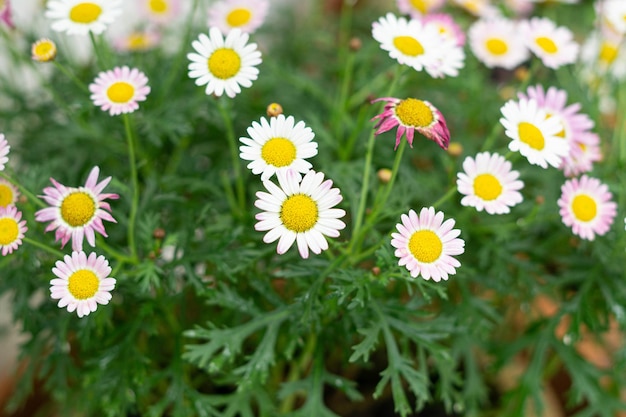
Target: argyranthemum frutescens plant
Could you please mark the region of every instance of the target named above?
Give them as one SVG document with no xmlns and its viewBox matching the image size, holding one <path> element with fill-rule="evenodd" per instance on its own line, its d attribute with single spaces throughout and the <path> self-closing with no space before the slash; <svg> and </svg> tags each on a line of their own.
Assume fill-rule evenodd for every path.
<svg viewBox="0 0 626 417">
<path fill-rule="evenodd" d="M 0 11 L 17 29 L 3 25 L 0 74 L 0 241 L 2 272 L 0 292 L 10 295 L 13 316 L 28 339 L 22 348 L 24 373 L 10 406 L 16 410 L 27 398 L 34 378 L 52 395 L 40 415 L 183 416 L 329 416 L 410 415 L 527 416 L 548 398 L 569 398 L 550 410 L 612 417 L 624 404 L 619 387 L 626 385 L 621 341 L 625 323 L 624 228 L 626 146 L 622 115 L 626 96 L 623 86 L 621 24 L 607 17 L 619 7 L 612 1 L 597 3 L 454 1 L 343 2 L 338 12 L 331 3 L 172 0 L 116 2 L 57 0 L 25 10 L 26 2 L 4 2 Z M 570 379 L 570 391 L 554 396 L 555 376 Z"/>
</svg>

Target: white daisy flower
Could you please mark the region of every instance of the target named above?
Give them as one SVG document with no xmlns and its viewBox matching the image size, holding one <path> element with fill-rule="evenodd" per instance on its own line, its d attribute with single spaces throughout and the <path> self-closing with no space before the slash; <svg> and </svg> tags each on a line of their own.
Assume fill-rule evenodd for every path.
<svg viewBox="0 0 626 417">
<path fill-rule="evenodd" d="M 444 221 L 444 213 L 440 211 L 436 213 L 433 207 L 421 209 L 419 217 L 413 209 L 401 216 L 402 223 L 395 225 L 399 233 L 392 233 L 391 245 L 396 248 L 395 256 L 399 258 L 398 264 L 407 268 L 411 276 L 415 278 L 420 275 L 426 280 L 432 279 L 436 282 L 447 280 L 449 275 L 454 275 L 461 264 L 454 256 L 463 254 L 465 242 L 457 237 L 462 233 L 457 229 L 453 229 L 455 222 L 452 218 Z"/>
<path fill-rule="evenodd" d="M 309 258 L 309 247 L 316 255 L 329 248 L 325 237 L 339 237 L 339 230 L 345 229 L 345 223 L 338 219 L 345 217 L 345 210 L 334 208 L 343 199 L 338 188 L 332 188 L 333 182 L 329 180 L 324 180 L 324 174 L 310 170 L 300 181 L 300 175 L 292 170 L 277 172 L 279 186 L 268 180 L 263 183 L 268 192 L 257 192 L 255 206 L 264 211 L 254 216 L 258 221 L 254 230 L 267 232 L 262 239 L 266 244 L 278 240 L 277 253 L 284 254 L 296 241 L 301 258 Z"/>
<path fill-rule="evenodd" d="M 396 60 L 403 65 L 407 65 L 419 71 L 425 68 L 435 68 L 440 64 L 439 60 L 443 58 L 440 50 L 443 38 L 438 32 L 434 25 L 424 25 L 419 21 L 414 19 L 408 20 L 402 17 L 399 18 L 389 12 L 385 17 L 382 17 L 372 25 L 372 35 L 380 44 L 381 49 L 388 51 L 390 57 Z"/>
<path fill-rule="evenodd" d="M 112 297 L 110 293 L 115 287 L 116 279 L 108 276 L 112 270 L 104 256 L 98 256 L 94 253 L 87 254 L 82 251 L 75 251 L 70 255 L 65 255 L 64 259 L 57 261 L 52 271 L 56 277 L 50 281 L 51 299 L 59 300 L 58 307 L 62 308 L 67 307 L 68 312 L 76 311 L 79 318 L 87 315 L 97 310 L 97 304 L 107 305 Z"/>
<path fill-rule="evenodd" d="M 532 99 L 522 99 L 518 101 L 510 100 L 500 109 L 503 116 L 500 120 L 505 129 L 505 134 L 513 140 L 509 144 L 509 150 L 518 151 L 528 159 L 529 163 L 547 168 L 548 164 L 557 168 L 561 165 L 562 158 L 566 157 L 569 151 L 569 143 L 558 136 L 562 129 L 562 125 L 557 118 L 548 118 L 546 112 L 538 107 L 537 102 Z"/>
<path fill-rule="evenodd" d="M 3 171 L 5 169 L 5 165 L 7 164 L 9 160 L 8 155 L 10 151 L 10 146 L 5 138 L 4 134 L 0 133 L 0 171 Z"/>
<path fill-rule="evenodd" d="M 455 40 L 449 38 L 443 34 L 439 34 L 440 40 L 439 42 L 440 46 L 439 50 L 440 54 L 433 65 L 427 64 L 425 68 L 426 72 L 433 78 L 442 78 L 445 76 L 457 77 L 459 73 L 459 70 L 463 68 L 465 63 L 465 54 L 462 46 L 459 46 Z"/>
<path fill-rule="evenodd" d="M 513 165 L 502 156 L 496 153 L 483 152 L 476 155 L 476 159 L 467 156 L 463 163 L 464 172 L 457 173 L 457 187 L 459 192 L 464 195 L 461 201 L 461 205 L 474 207 L 479 211 L 485 210 L 488 214 L 502 214 L 510 212 L 510 208 L 522 202 L 523 198 L 520 192 L 524 185 L 519 179 L 519 172 L 511 169 Z"/>
<path fill-rule="evenodd" d="M 241 87 L 250 88 L 253 81 L 257 79 L 259 71 L 256 67 L 262 62 L 261 52 L 257 50 L 257 43 L 248 43 L 249 35 L 238 29 L 231 30 L 225 39 L 218 28 L 212 27 L 209 32 L 209 36 L 200 33 L 198 40 L 193 41 L 192 45 L 196 52 L 186 55 L 191 62 L 188 67 L 190 78 L 195 78 L 195 84 L 199 86 L 206 85 L 206 94 L 220 96 L 225 92 L 231 99 L 241 92 Z"/>
<path fill-rule="evenodd" d="M 291 169 L 304 174 L 313 167 L 306 159 L 317 155 L 317 142 L 313 142 L 314 134 L 311 128 L 305 126 L 304 122 L 300 121 L 296 124 L 293 116 L 286 117 L 282 114 L 277 117 L 271 117 L 268 123 L 267 118 L 261 118 L 260 123 L 254 122 L 247 130 L 249 137 L 243 137 L 239 139 L 244 145 L 239 148 L 241 160 L 253 161 L 246 166 L 255 174 L 261 174 L 262 181 L 267 181 L 275 172 Z"/>
<path fill-rule="evenodd" d="M 578 57 L 579 45 L 575 42 L 572 31 L 564 27 L 557 27 L 553 21 L 547 18 L 535 17 L 531 19 L 520 23 L 520 38 L 525 40 L 527 46 L 536 56 L 540 58 L 545 66 L 555 69 L 567 64 L 575 63 Z"/>
<path fill-rule="evenodd" d="M 510 20 L 502 18 L 487 20 L 479 20 L 473 24 L 468 31 L 469 45 L 476 58 L 489 68 L 498 67 L 509 69 L 513 69 L 521 64 L 529 58 L 529 53 L 528 49 L 518 34 L 517 24 Z"/>
<path fill-rule="evenodd" d="M 269 1 L 265 0 L 223 0 L 215 3 L 210 7 L 208 23 L 209 27 L 218 27 L 223 33 L 227 33 L 232 29 L 237 28 L 246 33 L 252 33 L 262 25 L 265 19 L 269 9 Z"/>
<path fill-rule="evenodd" d="M 93 0 L 89 1 L 75 0 L 51 0 L 47 2 L 46 17 L 54 21 L 51 26 L 54 31 L 67 33 L 69 35 L 86 35 L 90 32 L 97 35 L 102 33 L 106 30 L 107 26 L 114 22 L 116 17 L 122 13 L 121 4 L 121 0 Z"/>
<path fill-rule="evenodd" d="M 413 18 L 420 18 L 436 11 L 441 8 L 445 5 L 445 0 L 396 0 L 396 4 L 398 8 L 402 14 L 409 15 Z"/>
<path fill-rule="evenodd" d="M 160 24 L 166 24 L 176 19 L 181 12 L 181 4 L 182 0 L 137 0 L 139 3 L 140 12 L 144 15 L 151 21 Z"/>
<path fill-rule="evenodd" d="M 482 18 L 492 18 L 499 17 L 501 14 L 498 8 L 492 4 L 490 0 L 452 0 L 452 3 L 457 5 L 464 9 L 468 12 L 475 16 Z"/>
<path fill-rule="evenodd" d="M 601 15 L 609 24 L 613 30 L 620 34 L 626 34 L 626 2 L 623 0 L 604 0 L 603 2 L 599 2 Z"/>
<path fill-rule="evenodd" d="M 26 221 L 22 219 L 22 214 L 13 204 L 5 207 L 0 207 L 0 251 L 3 257 L 10 254 L 20 246 L 27 230 Z"/>
</svg>

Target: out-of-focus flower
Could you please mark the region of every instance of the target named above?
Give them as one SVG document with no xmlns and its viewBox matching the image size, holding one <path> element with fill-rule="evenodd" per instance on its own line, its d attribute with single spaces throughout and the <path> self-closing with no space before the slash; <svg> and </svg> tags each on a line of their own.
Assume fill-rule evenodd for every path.
<svg viewBox="0 0 626 417">
<path fill-rule="evenodd" d="M 303 121 L 296 123 L 293 116 L 286 117 L 282 114 L 277 117 L 270 118 L 269 122 L 264 118 L 260 118 L 260 124 L 254 121 L 247 131 L 249 137 L 242 137 L 238 140 L 245 145 L 239 148 L 241 159 L 251 161 L 247 166 L 255 174 L 261 174 L 262 181 L 267 180 L 278 171 L 294 170 L 303 174 L 309 171 L 313 167 L 306 159 L 317 155 L 317 142 L 313 141 L 315 135 L 310 127 L 306 127 Z"/>
<path fill-rule="evenodd" d="M 297 172 L 290 170 L 277 172 L 279 187 L 269 180 L 262 182 L 268 192 L 257 192 L 255 206 L 264 211 L 254 216 L 258 221 L 254 230 L 267 232 L 262 239 L 266 244 L 278 240 L 277 253 L 283 254 L 296 242 L 301 258 L 308 258 L 310 248 L 316 255 L 329 248 L 325 237 L 339 237 L 339 230 L 345 229 L 345 223 L 339 219 L 345 216 L 345 211 L 334 207 L 343 200 L 338 188 L 332 188 L 332 180 L 324 180 L 324 174 L 310 170 L 302 179 Z"/>
<path fill-rule="evenodd" d="M 561 188 L 562 193 L 558 203 L 563 223 L 572 228 L 573 233 L 587 240 L 594 240 L 596 235 L 604 235 L 609 229 L 617 213 L 617 205 L 612 200 L 612 195 L 607 186 L 596 179 L 584 175 L 579 179 L 575 178 L 567 181 Z"/>
<path fill-rule="evenodd" d="M 598 2 L 599 12 L 601 19 L 605 21 L 617 33 L 622 35 L 626 34 L 626 2 L 622 0 L 605 0 L 601 2 Z"/>
<path fill-rule="evenodd" d="M 512 169 L 512 164 L 499 154 L 484 152 L 476 155 L 476 159 L 468 156 L 463 163 L 464 172 L 457 173 L 457 186 L 459 193 L 464 195 L 461 201 L 461 205 L 474 207 L 479 211 L 485 210 L 488 214 L 502 214 L 510 212 L 510 208 L 522 202 L 523 198 L 520 192 L 524 185 L 519 179 L 519 172 Z"/>
<path fill-rule="evenodd" d="M 608 77 L 613 80 L 620 81 L 626 78 L 626 45 L 621 36 L 602 33 L 598 31 L 593 31 L 586 39 L 581 48 L 580 59 L 583 65 L 582 77 L 588 81 L 592 85 L 599 80 Z"/>
<path fill-rule="evenodd" d="M 70 35 L 87 35 L 90 31 L 94 34 L 101 34 L 106 30 L 107 26 L 114 22 L 117 16 L 122 13 L 121 6 L 121 0 L 93 0 L 89 1 L 77 0 L 51 0 L 47 2 L 47 9 L 44 16 L 54 21 L 51 26 L 54 31 L 66 33 Z"/>
<path fill-rule="evenodd" d="M 110 292 L 114 289 L 117 279 L 110 277 L 112 270 L 106 258 L 102 255 L 98 256 L 92 252 L 88 257 L 84 251 L 75 251 L 70 255 L 65 255 L 64 259 L 56 262 L 52 272 L 57 277 L 50 281 L 51 298 L 57 300 L 59 308 L 67 308 L 68 312 L 76 311 L 78 316 L 82 318 L 97 310 L 97 304 L 107 305 L 112 297 Z"/>
<path fill-rule="evenodd" d="M 426 25 L 434 25 L 442 36 L 447 39 L 453 40 L 457 46 L 462 47 L 465 43 L 465 34 L 459 25 L 454 20 L 450 14 L 442 13 L 435 13 L 426 15 L 422 18 L 422 22 Z"/>
<path fill-rule="evenodd" d="M 218 28 L 214 27 L 209 30 L 209 36 L 200 33 L 199 38 L 191 44 L 196 52 L 186 55 L 191 62 L 188 67 L 189 71 L 188 77 L 195 79 L 195 84 L 199 86 L 206 85 L 206 94 L 220 96 L 225 92 L 227 96 L 232 98 L 241 92 L 241 87 L 248 88 L 252 86 L 252 81 L 257 79 L 259 72 L 257 66 L 262 62 L 261 52 L 257 50 L 257 43 L 248 43 L 249 35 L 238 29 L 231 30 L 225 39 Z"/>
<path fill-rule="evenodd" d="M 264 22 L 270 5 L 268 0 L 223 0 L 212 4 L 209 10 L 209 14 L 208 23 L 209 27 L 218 27 L 223 33 L 227 33 L 231 30 L 236 28 L 246 33 L 254 33 Z"/>
<path fill-rule="evenodd" d="M 445 4 L 445 0 L 396 0 L 397 7 L 402 14 L 407 14 L 414 18 L 419 18 L 426 15 L 430 14 L 440 9 Z"/>
<path fill-rule="evenodd" d="M 51 206 L 40 210 L 35 213 L 35 219 L 40 222 L 50 222 L 45 231 L 55 230 L 55 241 L 61 240 L 62 248 L 71 238 L 73 251 L 82 251 L 84 237 L 91 246 L 95 248 L 95 231 L 106 237 L 107 235 L 102 221 L 116 222 L 109 212 L 111 209 L 109 203 L 105 202 L 106 199 L 116 199 L 120 197 L 116 194 L 101 193 L 112 178 L 110 176 L 98 183 L 99 169 L 96 165 L 91 171 L 84 186 L 76 188 L 63 185 L 51 178 L 54 187 L 45 187 L 42 199 Z"/>
<path fill-rule="evenodd" d="M 11 205 L 5 207 L 0 207 L 0 249 L 3 257 L 10 254 L 20 246 L 27 230 L 26 224 L 26 220 L 21 220 L 22 214 L 15 206 Z"/>
<path fill-rule="evenodd" d="M 14 28 L 14 24 L 12 19 L 12 15 L 11 4 L 10 0 L 4 0 L 0 1 L 0 21 L 10 28 Z"/>
<path fill-rule="evenodd" d="M 396 225 L 398 233 L 392 233 L 391 245 L 395 248 L 395 256 L 399 258 L 398 264 L 407 268 L 411 276 L 415 278 L 420 275 L 426 280 L 432 279 L 436 282 L 448 279 L 449 275 L 454 275 L 461 264 L 454 256 L 463 254 L 465 242 L 459 238 L 460 230 L 454 228 L 455 222 L 452 218 L 444 221 L 444 213 L 440 211 L 436 213 L 433 207 L 421 209 L 419 216 L 414 210 L 410 210 L 408 214 L 402 214 L 401 223 Z"/>
<path fill-rule="evenodd" d="M 429 139 L 434 141 L 443 149 L 447 149 L 450 139 L 450 134 L 443 114 L 433 105 L 430 102 L 413 98 L 401 99 L 390 97 L 375 99 L 374 102 L 383 101 L 387 103 L 384 108 L 383 112 L 375 116 L 372 120 L 380 119 L 374 128 L 378 130 L 374 133 L 378 135 L 397 127 L 395 149 L 399 146 L 402 137 L 406 132 L 406 137 L 409 144 L 412 148 L 414 136 L 416 130 Z"/>
<path fill-rule="evenodd" d="M 0 171 L 3 171 L 5 169 L 5 165 L 7 164 L 9 160 L 8 155 L 10 151 L 10 146 L 5 138 L 4 134 L 0 133 Z"/>
<path fill-rule="evenodd" d="M 520 99 L 519 101 L 510 100 L 500 109 L 504 117 L 499 120 L 505 129 L 505 134 L 512 139 L 508 146 L 510 150 L 519 152 L 528 159 L 529 163 L 545 168 L 549 165 L 558 168 L 561 164 L 562 159 L 569 153 L 569 144 L 557 135 L 564 129 L 557 118 L 548 118 L 546 112 L 540 109 L 536 101 L 532 99 Z"/>
<path fill-rule="evenodd" d="M 470 28 L 468 32 L 469 45 L 476 58 L 489 68 L 498 67 L 509 69 L 513 69 L 528 59 L 530 55 L 529 51 L 524 42 L 519 35 L 517 25 L 514 21 L 502 18 L 497 19 L 483 20 L 476 21 Z"/>
<path fill-rule="evenodd" d="M 520 22 L 520 37 L 525 40 L 527 46 L 535 55 L 541 59 L 543 64 L 550 68 L 556 69 L 564 65 L 574 63 L 578 58 L 579 46 L 574 39 L 573 34 L 570 30 L 562 26 L 557 27 L 553 21 L 547 18 L 532 17 L 532 19 Z"/>
<path fill-rule="evenodd" d="M 33 43 L 31 49 L 31 55 L 33 60 L 41 62 L 48 62 L 54 60 L 56 56 L 57 50 L 55 43 L 51 40 L 46 38 L 42 38 Z"/>
<path fill-rule="evenodd" d="M 534 5 L 534 0 L 504 0 L 505 6 L 512 11 L 515 15 L 520 16 L 527 16 L 533 11 Z"/>
<path fill-rule="evenodd" d="M 181 11 L 181 0 L 138 0 L 141 14 L 145 15 L 149 21 L 159 24 L 166 24 L 177 18 Z"/>
<path fill-rule="evenodd" d="M 7 207 L 15 204 L 19 196 L 19 192 L 17 188 L 10 182 L 3 178 L 0 178 L 0 207 L 6 208 Z"/>
<path fill-rule="evenodd" d="M 124 113 L 131 113 L 139 108 L 138 102 L 144 101 L 150 92 L 150 88 L 147 84 L 148 80 L 144 73 L 135 68 L 125 67 L 116 67 L 112 70 L 99 73 L 93 83 L 88 86 L 92 94 L 90 97 L 92 101 L 104 111 L 108 111 L 111 116 L 118 115 Z"/>
<path fill-rule="evenodd" d="M 113 43 L 116 50 L 123 52 L 133 52 L 146 51 L 152 49 L 158 45 L 161 38 L 161 36 L 158 32 L 151 30 L 140 30 L 126 34 L 115 39 Z"/>
<path fill-rule="evenodd" d="M 562 168 L 565 175 L 569 177 L 577 176 L 583 173 L 590 172 L 593 168 L 593 164 L 602 160 L 602 154 L 600 146 L 600 139 L 597 134 L 589 132 L 589 133 L 578 135 L 570 142 L 570 151 L 567 157 L 563 159 Z"/>
<path fill-rule="evenodd" d="M 486 18 L 490 19 L 492 18 L 499 17 L 501 14 L 498 8 L 492 4 L 490 0 L 453 0 L 452 3 L 462 8 L 473 15 L 482 18 Z"/>
</svg>

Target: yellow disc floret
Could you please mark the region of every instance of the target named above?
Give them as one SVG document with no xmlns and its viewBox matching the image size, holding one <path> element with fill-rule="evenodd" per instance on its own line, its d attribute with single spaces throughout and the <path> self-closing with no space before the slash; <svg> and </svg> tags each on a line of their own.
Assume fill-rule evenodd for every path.
<svg viewBox="0 0 626 417">
<path fill-rule="evenodd" d="M 500 39 L 496 38 L 491 38 L 486 41 L 485 45 L 487 49 L 491 54 L 500 56 L 506 54 L 508 51 L 508 47 L 507 43 Z"/>
<path fill-rule="evenodd" d="M 393 43 L 396 48 L 403 54 L 408 56 L 415 57 L 424 54 L 424 49 L 422 45 L 419 41 L 414 38 L 410 36 L 399 36 L 394 38 Z"/>
<path fill-rule="evenodd" d="M 13 204 L 15 200 L 15 194 L 13 190 L 10 186 L 6 184 L 0 183 L 0 207 L 6 207 L 11 204 Z"/>
<path fill-rule="evenodd" d="M 536 150 L 540 150 L 544 149 L 545 145 L 545 140 L 543 135 L 539 128 L 532 124 L 527 122 L 521 122 L 518 126 L 518 132 L 520 141 L 526 144 L 532 148 Z"/>
<path fill-rule="evenodd" d="M 18 238 L 19 232 L 18 223 L 12 218 L 6 217 L 0 219 L 0 245 L 7 245 L 13 243 Z"/>
<path fill-rule="evenodd" d="M 474 193 L 483 200 L 487 201 L 491 201 L 496 199 L 502 194 L 503 188 L 501 183 L 493 174 L 479 174 L 474 180 L 473 189 L 474 187 Z"/>
<path fill-rule="evenodd" d="M 109 100 L 115 103 L 127 103 L 133 98 L 135 94 L 135 90 L 134 86 L 127 82 L 119 81 L 114 83 L 108 88 L 106 93 Z"/>
<path fill-rule="evenodd" d="M 298 233 L 306 232 L 314 227 L 318 220 L 318 208 L 317 204 L 310 196 L 302 194 L 295 194 L 290 196 L 283 202 L 280 213 L 280 218 L 285 227 L 289 230 Z"/>
<path fill-rule="evenodd" d="M 539 37 L 535 39 L 536 44 L 541 48 L 541 49 L 550 54 L 554 54 L 554 53 L 558 52 L 558 48 L 554 41 L 549 38 L 545 37 Z"/>
<path fill-rule="evenodd" d="M 241 59 L 238 53 L 229 48 L 221 48 L 214 51 L 209 58 L 207 63 L 209 72 L 217 78 L 224 80 L 234 77 L 239 71 L 241 67 Z"/>
<path fill-rule="evenodd" d="M 82 269 L 73 273 L 68 279 L 68 290 L 75 299 L 84 300 L 91 298 L 96 294 L 99 288 L 100 281 L 96 274 L 92 271 L 87 269 Z"/>
<path fill-rule="evenodd" d="M 246 8 L 236 8 L 229 13 L 226 18 L 228 24 L 232 27 L 238 27 L 242 26 L 246 24 L 251 20 L 252 14 L 250 10 Z"/>
<path fill-rule="evenodd" d="M 596 217 L 597 213 L 597 204 L 595 200 L 587 195 L 583 194 L 575 196 L 572 200 L 571 206 L 574 216 L 579 220 L 585 222 L 591 221 Z"/>
<path fill-rule="evenodd" d="M 268 165 L 272 165 L 276 167 L 283 167 L 291 165 L 296 157 L 296 148 L 292 141 L 288 139 L 280 137 L 276 137 L 267 141 L 263 146 L 261 150 L 261 156 Z"/>
<path fill-rule="evenodd" d="M 409 241 L 408 246 L 410 252 L 419 262 L 426 263 L 432 263 L 439 259 L 443 250 L 443 243 L 437 234 L 430 230 L 422 230 L 414 232 Z"/>
<path fill-rule="evenodd" d="M 158 14 L 162 14 L 168 11 L 168 4 L 166 1 L 162 0 L 150 0 L 149 3 L 149 7 L 151 11 Z"/>
<path fill-rule="evenodd" d="M 428 127 L 434 122 L 434 115 L 431 109 L 424 101 L 412 98 L 410 98 L 400 102 L 395 108 L 396 115 L 403 125 L 414 127 Z"/>
<path fill-rule="evenodd" d="M 97 4 L 89 2 L 85 2 L 75 5 L 70 11 L 69 18 L 74 22 L 84 24 L 88 24 L 93 22 L 98 19 L 102 12 L 102 8 Z"/>
<path fill-rule="evenodd" d="M 80 227 L 85 225 L 91 221 L 94 218 L 96 210 L 96 203 L 92 197 L 92 196 L 84 192 L 77 191 L 70 194 L 64 198 L 61 204 L 61 218 L 72 227 Z"/>
</svg>

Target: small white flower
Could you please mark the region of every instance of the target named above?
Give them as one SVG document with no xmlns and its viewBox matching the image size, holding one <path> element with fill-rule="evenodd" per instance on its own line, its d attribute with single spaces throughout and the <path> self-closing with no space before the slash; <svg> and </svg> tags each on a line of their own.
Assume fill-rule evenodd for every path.
<svg viewBox="0 0 626 417">
<path fill-rule="evenodd" d="M 76 0 L 51 0 L 47 2 L 47 9 L 44 16 L 54 21 L 51 26 L 54 31 L 67 33 L 69 35 L 86 35 L 90 32 L 97 35 L 102 33 L 106 30 L 107 26 L 114 22 L 116 17 L 122 13 L 121 4 L 121 0 L 92 0 L 88 1 Z"/>
</svg>

